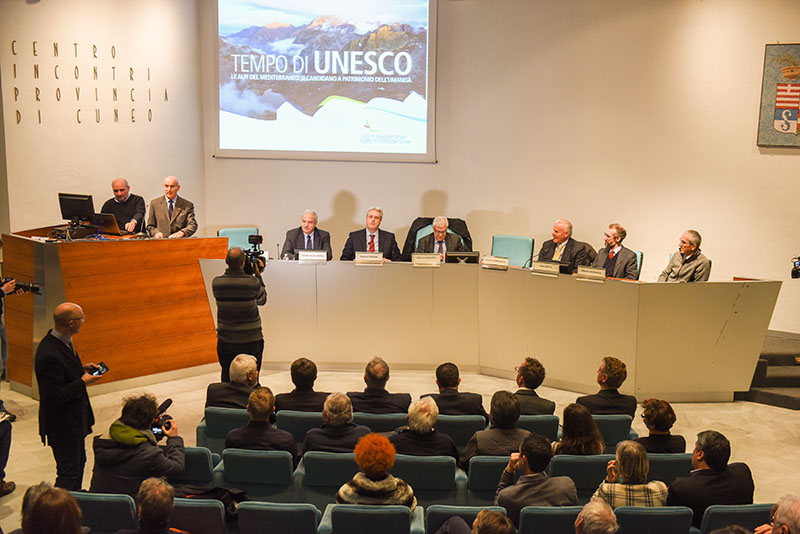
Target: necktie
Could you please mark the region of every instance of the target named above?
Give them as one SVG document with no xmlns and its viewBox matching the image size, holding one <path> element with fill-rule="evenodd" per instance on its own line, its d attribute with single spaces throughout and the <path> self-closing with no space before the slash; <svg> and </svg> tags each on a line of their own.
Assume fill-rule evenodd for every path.
<svg viewBox="0 0 800 534">
<path fill-rule="evenodd" d="M 439 254 L 443 253 L 443 242 L 441 241 L 437 241 L 436 244 L 436 251 L 434 252 L 441 253 Z"/>
<path fill-rule="evenodd" d="M 555 253 L 553 257 L 553 261 L 560 261 L 563 250 L 563 244 L 558 244 Z"/>
<path fill-rule="evenodd" d="M 370 239 L 368 251 L 371 252 L 375 252 L 374 234 L 370 234 Z"/>
<path fill-rule="evenodd" d="M 169 200 L 168 212 L 170 219 L 173 217 L 174 207 L 174 202 L 173 200 Z"/>
<path fill-rule="evenodd" d="M 308 235 L 306 237 L 306 244 L 305 248 L 308 250 L 310 250 L 313 248 L 312 243 L 311 237 L 312 236 Z"/>
<path fill-rule="evenodd" d="M 612 249 L 609 253 L 609 259 L 613 259 L 614 255 L 615 255 L 613 250 Z"/>
</svg>

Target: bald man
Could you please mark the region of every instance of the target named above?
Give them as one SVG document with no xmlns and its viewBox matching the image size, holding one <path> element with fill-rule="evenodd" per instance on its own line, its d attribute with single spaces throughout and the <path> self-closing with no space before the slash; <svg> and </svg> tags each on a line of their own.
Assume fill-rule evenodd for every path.
<svg viewBox="0 0 800 534">
<path fill-rule="evenodd" d="M 552 234 L 552 239 L 544 242 L 539 252 L 538 257 L 538 261 L 556 261 L 567 263 L 571 272 L 576 273 L 578 266 L 590 264 L 585 248 L 584 244 L 572 238 L 572 223 L 565 219 L 559 219 L 554 224 Z"/>
<path fill-rule="evenodd" d="M 197 229 L 193 203 L 179 196 L 180 185 L 178 179 L 174 176 L 167 176 L 163 182 L 165 195 L 151 201 L 147 225 L 147 232 L 150 236 L 158 239 L 163 238 L 176 238 L 189 237 L 195 233 Z"/>
<path fill-rule="evenodd" d="M 112 181 L 112 189 L 114 197 L 106 201 L 102 206 L 101 213 L 112 214 L 115 216 L 119 229 L 134 233 L 142 231 L 144 226 L 145 212 L 145 202 L 142 197 L 131 193 L 129 183 L 124 178 L 118 178 Z"/>
<path fill-rule="evenodd" d="M 35 371 L 40 395 L 39 418 L 39 432 L 43 443 L 51 447 L 56 463 L 57 476 L 55 486 L 74 491 L 81 490 L 86 457 L 84 438 L 91 432 L 94 418 L 86 387 L 101 378 L 90 373 L 99 367 L 94 363 L 83 364 L 72 343 L 72 337 L 79 332 L 85 321 L 85 316 L 81 307 L 76 304 L 65 302 L 57 306 L 54 312 L 54 328 L 40 341 L 35 358 Z"/>
</svg>

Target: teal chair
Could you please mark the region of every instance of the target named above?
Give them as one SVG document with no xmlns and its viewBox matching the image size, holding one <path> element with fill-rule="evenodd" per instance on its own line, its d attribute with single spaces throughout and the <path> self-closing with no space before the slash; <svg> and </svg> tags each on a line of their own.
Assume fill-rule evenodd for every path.
<svg viewBox="0 0 800 534">
<path fill-rule="evenodd" d="M 276 424 L 277 428 L 290 432 L 294 438 L 299 450 L 301 450 L 306 434 L 310 429 L 319 428 L 322 424 L 322 416 L 321 412 L 305 412 L 290 410 L 281 410 L 276 413 Z"/>
<path fill-rule="evenodd" d="M 220 500 L 211 499 L 175 498 L 174 507 L 169 520 L 170 527 L 195 534 L 226 534 L 225 511 L 224 506 Z"/>
<path fill-rule="evenodd" d="M 506 515 L 505 508 L 498 506 L 462 506 L 438 505 L 425 506 L 425 530 L 426 534 L 434 534 L 442 525 L 446 521 L 451 517 L 458 516 L 465 520 L 470 527 L 481 510 L 488 510 L 500 513 Z"/>
<path fill-rule="evenodd" d="M 468 467 L 467 498 L 467 505 L 474 506 L 489 506 L 493 505 L 497 486 L 504 470 L 507 465 L 509 460 L 509 456 L 475 456 L 470 459 Z"/>
<path fill-rule="evenodd" d="M 169 482 L 174 485 L 177 484 L 199 486 L 211 485 L 213 478 L 213 469 L 219 462 L 221 458 L 219 454 L 215 453 L 211 453 L 209 449 L 205 447 L 185 447 L 185 464 L 184 473 L 179 477 L 170 478 Z M 159 445 L 160 448 L 164 449 L 165 445 Z"/>
<path fill-rule="evenodd" d="M 354 412 L 354 423 L 367 426 L 374 432 L 380 433 L 392 431 L 399 427 L 407 425 L 407 413 L 398 413 L 378 414 L 362 412 Z"/>
<path fill-rule="evenodd" d="M 135 502 L 131 496 L 123 494 L 69 492 L 76 500 L 81 510 L 81 525 L 87 527 L 95 534 L 111 534 L 123 529 L 138 529 L 138 520 Z"/>
<path fill-rule="evenodd" d="M 615 459 L 615 455 L 608 454 L 583 456 L 575 455 L 555 455 L 550 462 L 548 473 L 550 477 L 567 476 L 572 479 L 576 487 L 578 500 L 578 504 L 583 505 L 587 503 L 605 477 L 609 460 Z"/>
<path fill-rule="evenodd" d="M 279 503 L 246 501 L 239 504 L 238 511 L 239 534 L 316 534 L 321 517 L 321 513 L 314 505 L 306 503 Z"/>
<path fill-rule="evenodd" d="M 416 456 L 401 454 L 397 454 L 395 458 L 395 465 L 391 470 L 391 474 L 404 480 L 413 490 L 419 505 L 426 506 L 433 504 L 466 505 L 467 474 L 457 467 L 456 460 L 450 456 Z"/>
<path fill-rule="evenodd" d="M 605 453 L 610 454 L 615 452 L 616 446 L 620 441 L 638 438 L 638 434 L 631 429 L 632 417 L 624 414 L 612 414 L 610 415 L 594 415 L 592 416 L 600 431 L 603 436 L 605 444 Z"/>
<path fill-rule="evenodd" d="M 230 430 L 246 425 L 250 419 L 248 412 L 244 409 L 213 407 L 207 407 L 205 410 L 205 417 L 196 428 L 196 442 L 199 447 L 206 447 L 213 453 L 220 454 L 225 447 L 225 438 Z"/>
<path fill-rule="evenodd" d="M 464 448 L 471 437 L 478 431 L 486 429 L 486 422 L 483 416 L 479 415 L 444 415 L 440 414 L 435 425 L 435 429 L 451 437 L 460 451 Z"/>
<path fill-rule="evenodd" d="M 552 441 L 557 441 L 559 426 L 559 418 L 555 415 L 521 415 L 518 421 L 517 426 L 521 428 L 546 437 Z"/>
<path fill-rule="evenodd" d="M 243 249 L 247 249 L 251 247 L 248 241 L 248 236 L 259 233 L 258 227 L 232 227 L 230 228 L 222 228 L 217 231 L 217 236 L 222 237 L 228 237 L 228 249 L 238 247 Z"/>
<path fill-rule="evenodd" d="M 504 235 L 493 235 L 492 241 L 491 256 L 506 257 L 509 261 L 509 265 L 520 267 L 530 267 L 533 255 L 534 239 L 526 236 Z"/>
<path fill-rule="evenodd" d="M 335 494 L 343 484 L 350 481 L 359 470 L 355 460 L 355 453 L 335 453 L 319 451 L 310 451 L 303 456 L 292 477 L 295 497 L 295 501 L 310 503 L 322 510 L 328 505 L 335 502 Z"/>
<path fill-rule="evenodd" d="M 676 478 L 689 476 L 692 469 L 691 459 L 692 455 L 689 453 L 653 453 L 648 455 L 649 465 L 648 481 L 657 480 L 661 481 L 670 486 Z"/>
<path fill-rule="evenodd" d="M 642 533 L 653 534 L 688 534 L 691 528 L 692 512 L 690 508 L 681 506 L 648 507 L 623 506 L 616 508 L 615 512 L 620 529 L 617 534 L 638 534 Z"/>
<path fill-rule="evenodd" d="M 561 507 L 543 506 L 526 506 L 520 511 L 519 528 L 519 534 L 571 534 L 575 532 L 574 523 L 582 507 L 580 506 L 565 506 Z"/>
<path fill-rule="evenodd" d="M 415 237 L 414 250 L 415 252 L 417 247 L 420 240 L 428 235 L 431 235 L 433 232 L 433 228 L 432 223 L 423 227 L 418 230 Z M 447 231 L 448 234 L 458 235 L 463 245 L 464 242 L 463 238 L 460 235 L 448 228 Z"/>
<path fill-rule="evenodd" d="M 640 279 L 641 270 L 643 261 L 643 252 L 632 249 L 628 249 L 630 250 L 636 255 L 637 265 L 637 269 L 636 280 Z"/>
<path fill-rule="evenodd" d="M 252 450 L 229 448 L 222 452 L 222 461 L 214 468 L 214 486 L 244 490 L 252 500 L 279 502 L 291 502 L 294 496 L 292 483 L 293 469 L 293 459 L 291 453 L 284 451 Z"/>
<path fill-rule="evenodd" d="M 704 534 L 708 534 L 714 530 L 731 524 L 739 525 L 751 531 L 756 527 L 770 522 L 770 514 L 774 503 L 766 503 L 764 504 L 730 505 L 714 505 L 710 506 L 706 509 L 702 519 L 700 531 Z"/>
<path fill-rule="evenodd" d="M 332 504 L 326 507 L 318 529 L 318 534 L 424 534 L 424 508 L 418 505 L 412 513 L 408 507 L 399 505 L 370 505 Z"/>
</svg>

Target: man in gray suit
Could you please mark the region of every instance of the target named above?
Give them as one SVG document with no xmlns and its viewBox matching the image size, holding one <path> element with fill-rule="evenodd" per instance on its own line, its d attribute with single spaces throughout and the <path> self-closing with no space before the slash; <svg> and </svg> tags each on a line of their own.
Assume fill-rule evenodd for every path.
<svg viewBox="0 0 800 534">
<path fill-rule="evenodd" d="M 302 215 L 301 226 L 287 231 L 285 241 L 281 253 L 281 258 L 295 259 L 299 250 L 323 250 L 327 252 L 327 259 L 330 261 L 332 257 L 329 232 L 317 228 L 318 218 L 316 213 L 311 210 L 305 210 Z"/>
<path fill-rule="evenodd" d="M 462 252 L 467 250 L 462 241 L 461 237 L 454 233 L 447 234 L 449 223 L 447 218 L 443 216 L 437 216 L 432 222 L 433 233 L 420 239 L 417 245 L 415 252 L 420 253 L 439 253 L 442 261 L 444 260 L 446 252 Z"/>
<path fill-rule="evenodd" d="M 605 246 L 599 250 L 596 258 L 591 267 L 605 268 L 606 273 L 606 277 L 621 278 L 635 280 L 639 277 L 636 254 L 629 249 L 623 247 L 622 242 L 625 238 L 627 234 L 626 229 L 617 223 L 611 223 L 604 234 L 604 238 Z"/>
<path fill-rule="evenodd" d="M 550 477 L 544 472 L 553 455 L 550 441 L 546 437 L 536 434 L 532 434 L 520 444 L 520 452 L 512 454 L 498 485 L 494 505 L 502 506 L 507 510 L 508 516 L 518 527 L 520 510 L 526 506 L 566 506 L 577 505 L 577 491 L 574 483 L 568 476 Z M 514 472 L 520 468 L 524 473 L 514 484 Z"/>
<path fill-rule="evenodd" d="M 158 239 L 167 237 L 172 238 L 188 237 L 194 234 L 197 229 L 193 203 L 179 196 L 180 185 L 176 176 L 167 176 L 163 181 L 165 196 L 151 200 L 147 226 L 147 231 L 150 236 Z"/>
</svg>

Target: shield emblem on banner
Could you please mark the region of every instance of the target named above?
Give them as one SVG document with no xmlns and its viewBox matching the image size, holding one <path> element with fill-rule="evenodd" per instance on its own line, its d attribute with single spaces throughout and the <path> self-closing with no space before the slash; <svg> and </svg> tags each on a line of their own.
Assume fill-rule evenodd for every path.
<svg viewBox="0 0 800 534">
<path fill-rule="evenodd" d="M 773 128 L 780 133 L 785 133 L 798 134 L 798 113 L 800 110 L 800 84 L 784 83 L 778 83 L 777 85 Z"/>
</svg>

